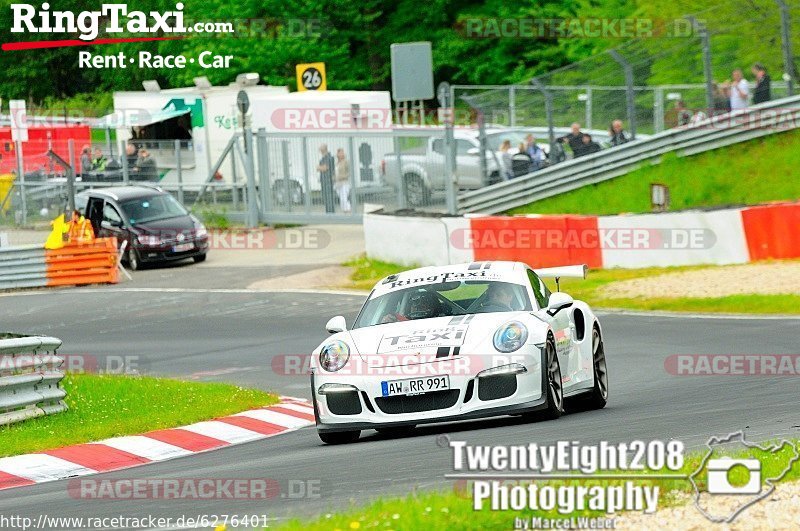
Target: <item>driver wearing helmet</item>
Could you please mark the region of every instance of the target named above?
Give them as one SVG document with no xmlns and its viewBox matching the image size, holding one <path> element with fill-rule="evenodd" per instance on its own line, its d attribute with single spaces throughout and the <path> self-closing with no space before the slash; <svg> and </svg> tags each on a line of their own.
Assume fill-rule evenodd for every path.
<svg viewBox="0 0 800 531">
<path fill-rule="evenodd" d="M 442 314 L 440 302 L 436 295 L 432 292 L 422 291 L 411 295 L 408 304 L 408 310 L 406 315 L 392 312 L 385 315 L 381 320 L 382 324 L 408 320 L 423 319 L 440 316 Z"/>
</svg>

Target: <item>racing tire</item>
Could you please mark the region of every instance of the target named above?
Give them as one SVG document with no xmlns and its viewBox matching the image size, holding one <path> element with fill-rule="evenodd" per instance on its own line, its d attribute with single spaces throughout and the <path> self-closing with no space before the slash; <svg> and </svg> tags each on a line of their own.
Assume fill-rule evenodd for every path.
<svg viewBox="0 0 800 531">
<path fill-rule="evenodd" d="M 128 266 L 131 271 L 139 271 L 142 267 L 137 251 L 134 249 L 129 249 L 126 254 L 126 259 Z"/>
<path fill-rule="evenodd" d="M 197 255 L 193 257 L 194 264 L 195 263 L 201 263 L 205 261 L 207 257 L 207 254 L 204 253 L 204 254 Z"/>
<path fill-rule="evenodd" d="M 608 377 L 606 360 L 603 341 L 598 328 L 594 326 L 592 333 L 593 375 L 594 383 L 592 389 L 578 397 L 574 401 L 574 407 L 571 403 L 571 409 L 580 410 L 592 410 L 601 409 L 606 406 L 608 397 Z"/>
<path fill-rule="evenodd" d="M 559 418 L 564 412 L 564 406 L 563 387 L 561 377 L 560 365 L 557 354 L 554 340 L 552 336 L 548 336 L 543 357 L 543 368 L 546 372 L 543 381 L 546 386 L 545 390 L 547 394 L 546 407 L 543 411 L 538 411 L 533 414 L 533 417 L 538 420 L 554 420 Z"/>
<path fill-rule="evenodd" d="M 346 444 L 352 443 L 358 440 L 360 436 L 360 431 L 325 432 L 318 431 L 318 435 L 323 443 L 331 445 Z"/>
<path fill-rule="evenodd" d="M 427 205 L 430 201 L 430 197 L 431 193 L 421 177 L 412 173 L 404 175 L 405 193 L 408 205 L 412 207 L 418 207 Z"/>
</svg>

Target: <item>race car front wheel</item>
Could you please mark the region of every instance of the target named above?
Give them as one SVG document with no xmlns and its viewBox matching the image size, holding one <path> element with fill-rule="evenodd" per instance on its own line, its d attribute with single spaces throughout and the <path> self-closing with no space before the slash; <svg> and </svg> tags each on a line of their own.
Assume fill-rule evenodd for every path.
<svg viewBox="0 0 800 531">
<path fill-rule="evenodd" d="M 547 408 L 541 412 L 536 414 L 536 418 L 544 420 L 551 420 L 559 418 L 564 413 L 564 405 L 563 390 L 559 360 L 557 356 L 554 339 L 548 336 L 544 351 L 543 360 L 543 370 L 546 376 L 544 380 L 545 385 L 543 391 L 547 393 Z"/>
<path fill-rule="evenodd" d="M 332 445 L 339 444 L 346 444 L 354 442 L 358 440 L 360 436 L 360 431 L 325 432 L 321 431 L 318 431 L 318 435 L 323 443 Z"/>
<path fill-rule="evenodd" d="M 594 326 L 592 333 L 593 375 L 594 383 L 592 389 L 574 399 L 574 404 L 570 403 L 570 411 L 584 411 L 604 408 L 607 402 L 608 396 L 608 379 L 606 359 L 603 341 L 598 328 Z"/>
</svg>

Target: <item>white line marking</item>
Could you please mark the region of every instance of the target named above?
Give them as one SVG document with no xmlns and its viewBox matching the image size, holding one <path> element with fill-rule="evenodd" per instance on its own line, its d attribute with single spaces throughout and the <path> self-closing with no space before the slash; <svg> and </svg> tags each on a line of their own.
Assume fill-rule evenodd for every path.
<svg viewBox="0 0 800 531">
<path fill-rule="evenodd" d="M 96 473 L 96 471 L 54 456 L 43 454 L 26 454 L 28 455 L 13 456 L 0 459 L 0 471 L 37 482 L 45 482 L 69 477 L 86 475 Z"/>
<path fill-rule="evenodd" d="M 227 442 L 232 444 L 246 442 L 259 439 L 264 438 L 264 435 L 238 426 L 216 421 L 204 421 L 182 427 L 181 429 L 209 437 Z"/>
<path fill-rule="evenodd" d="M 154 461 L 159 461 L 192 454 L 193 452 L 158 440 L 143 436 L 135 435 L 137 436 L 126 436 L 118 437 L 97 442 L 97 444 L 104 444 L 129 453 Z"/>
<path fill-rule="evenodd" d="M 265 409 L 242 412 L 233 416 L 244 416 L 292 429 L 307 426 L 313 423 L 310 421 L 273 411 Z"/>
</svg>

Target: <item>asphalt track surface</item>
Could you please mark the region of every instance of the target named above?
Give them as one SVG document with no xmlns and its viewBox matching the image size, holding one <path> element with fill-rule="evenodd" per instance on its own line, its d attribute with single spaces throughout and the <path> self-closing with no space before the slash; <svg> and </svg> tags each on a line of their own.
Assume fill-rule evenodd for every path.
<svg viewBox="0 0 800 531">
<path fill-rule="evenodd" d="M 307 517 L 365 503 L 377 495 L 408 494 L 413 488 L 453 488 L 444 475 L 452 470 L 451 451 L 436 444 L 441 433 L 472 444 L 506 444 L 549 443 L 564 440 L 625 442 L 636 439 L 681 439 L 691 448 L 700 448 L 710 436 L 744 430 L 750 440 L 759 441 L 781 436 L 800 436 L 799 388 L 796 377 L 672 376 L 664 368 L 665 357 L 676 354 L 800 353 L 800 319 L 734 319 L 609 314 L 602 316 L 610 376 L 610 402 L 605 410 L 567 415 L 556 421 L 528 423 L 509 417 L 477 422 L 430 426 L 394 440 L 366 431 L 358 443 L 345 446 L 322 446 L 313 428 L 216 451 L 93 477 L 99 478 L 268 478 L 279 482 L 281 495 L 265 500 L 82 500 L 69 497 L 66 480 L 0 491 L 0 514 L 37 517 L 40 513 L 62 516 L 188 516 L 202 514 L 267 514 L 270 518 Z M 344 314 L 350 322 L 361 303 L 360 295 L 249 292 L 242 290 L 198 289 L 163 291 L 128 291 L 118 287 L 0 296 L 0 329 L 53 335 L 65 340 L 61 353 L 94 356 L 136 356 L 141 370 L 154 374 L 179 376 L 200 381 L 226 381 L 309 398 L 307 377 L 280 374 L 272 365 L 277 356 L 309 353 L 325 336 L 324 324 L 331 315 Z M 294 498 L 287 493 L 290 482 L 311 481 L 319 485 L 319 496 Z"/>
</svg>

